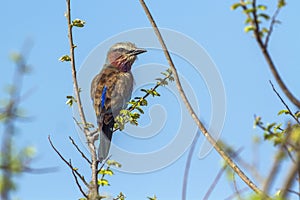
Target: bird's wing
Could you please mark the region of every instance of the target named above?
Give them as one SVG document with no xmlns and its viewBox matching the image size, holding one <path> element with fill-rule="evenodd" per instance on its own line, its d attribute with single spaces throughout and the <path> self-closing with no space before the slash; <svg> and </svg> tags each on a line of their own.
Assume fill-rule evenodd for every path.
<svg viewBox="0 0 300 200">
<path fill-rule="evenodd" d="M 133 84 L 133 78 L 131 72 L 121 72 L 114 67 L 109 66 L 105 68 L 93 79 L 91 89 L 91 96 L 93 101 L 94 107 L 96 114 L 96 116 L 100 116 L 101 113 L 107 113 L 105 114 L 111 113 L 115 116 L 118 115 L 120 110 L 126 106 L 126 104 L 130 98 L 132 92 Z"/>
</svg>

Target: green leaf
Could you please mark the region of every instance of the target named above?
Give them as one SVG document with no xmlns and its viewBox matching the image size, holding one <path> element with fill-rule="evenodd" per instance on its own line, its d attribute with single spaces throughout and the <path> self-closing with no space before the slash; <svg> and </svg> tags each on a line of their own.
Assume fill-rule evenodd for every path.
<svg viewBox="0 0 300 200">
<path fill-rule="evenodd" d="M 267 131 L 271 131 L 271 129 L 276 125 L 275 121 L 274 123 L 268 124 L 266 128 Z"/>
<path fill-rule="evenodd" d="M 165 72 L 161 72 L 161 74 L 167 77 L 169 74 L 170 73 Z"/>
<path fill-rule="evenodd" d="M 157 200 L 157 198 L 155 194 L 153 197 L 146 197 L 150 200 Z"/>
<path fill-rule="evenodd" d="M 147 93 L 149 92 L 145 89 L 141 89 L 140 91 Z"/>
<path fill-rule="evenodd" d="M 143 99 L 140 100 L 140 105 L 143 106 L 147 106 L 148 104 L 147 100 L 143 98 Z"/>
<path fill-rule="evenodd" d="M 298 111 L 293 115 L 297 118 L 300 118 L 300 111 Z"/>
<path fill-rule="evenodd" d="M 125 196 L 121 191 L 119 194 L 120 195 L 118 195 L 116 200 L 125 200 L 126 197 Z"/>
<path fill-rule="evenodd" d="M 262 13 L 261 13 L 257 15 L 259 16 L 257 17 L 261 17 L 265 19 L 265 20 L 269 20 L 270 18 L 270 16 L 266 14 Z"/>
<path fill-rule="evenodd" d="M 243 10 L 243 13 L 247 14 L 250 13 L 254 12 L 256 9 L 254 8 L 248 8 L 250 9 Z"/>
<path fill-rule="evenodd" d="M 286 1 L 284 0 L 279 0 L 278 3 L 277 7 L 280 8 L 284 7 L 286 5 Z"/>
<path fill-rule="evenodd" d="M 160 96 L 160 94 L 155 90 L 153 90 L 152 93 L 153 96 Z"/>
<path fill-rule="evenodd" d="M 264 11 L 265 10 L 268 8 L 264 5 L 258 5 L 257 8 Z"/>
<path fill-rule="evenodd" d="M 22 55 L 19 53 L 14 52 L 10 54 L 10 58 L 13 62 L 17 62 L 16 63 L 21 61 L 22 59 Z"/>
<path fill-rule="evenodd" d="M 248 17 L 247 17 L 244 23 L 247 24 L 251 23 L 253 20 L 252 18 Z"/>
<path fill-rule="evenodd" d="M 248 25 L 250 26 L 246 26 L 244 29 L 245 32 L 247 33 L 251 31 L 254 31 L 255 29 L 256 28 L 252 25 Z"/>
<path fill-rule="evenodd" d="M 166 71 L 170 74 L 172 74 L 172 69 L 170 68 L 169 67 Z"/>
<path fill-rule="evenodd" d="M 281 130 L 282 123 L 278 124 L 277 125 L 273 127 L 274 132 L 277 132 L 278 130 L 281 131 L 282 129 Z"/>
<path fill-rule="evenodd" d="M 99 181 L 98 179 L 98 185 L 105 186 L 109 186 L 109 184 L 108 180 L 104 179 L 100 179 Z"/>
<path fill-rule="evenodd" d="M 257 125 L 262 125 L 261 118 L 262 117 L 258 116 L 256 118 L 255 116 L 254 127 L 252 128 L 256 128 Z"/>
<path fill-rule="evenodd" d="M 297 144 L 298 142 L 299 144 L 300 138 L 300 127 L 297 123 L 295 126 L 294 124 L 290 137 L 290 139 Z"/>
<path fill-rule="evenodd" d="M 289 111 L 284 109 L 285 110 L 280 110 L 278 113 L 278 115 L 285 114 L 290 114 L 290 112 Z"/>
<path fill-rule="evenodd" d="M 69 55 L 63 55 L 65 56 L 61 56 L 59 59 L 59 61 L 63 62 L 67 62 L 71 61 L 71 59 Z"/>
<path fill-rule="evenodd" d="M 108 163 L 106 164 L 110 166 L 114 166 L 120 168 L 121 168 L 122 165 L 116 161 L 113 160 L 109 160 L 105 163 Z"/>
<path fill-rule="evenodd" d="M 235 4 L 231 5 L 230 9 L 233 10 L 237 9 L 239 7 L 243 5 L 240 3 L 233 3 Z"/>
<path fill-rule="evenodd" d="M 169 79 L 169 81 L 173 82 L 175 79 L 173 76 L 171 76 L 167 79 Z"/>
<path fill-rule="evenodd" d="M 72 96 L 66 96 L 67 99 L 66 104 L 70 106 L 71 107 L 72 106 L 74 102 L 77 102 L 75 98 Z"/>
<path fill-rule="evenodd" d="M 268 33 L 270 31 L 268 29 L 264 27 L 265 28 L 262 28 L 261 32 L 264 33 Z"/>
<path fill-rule="evenodd" d="M 30 158 L 34 157 L 34 156 L 36 153 L 36 148 L 35 148 L 32 146 L 28 146 L 26 147 L 21 151 L 23 152 L 25 156 Z"/>
<path fill-rule="evenodd" d="M 143 109 L 139 107 L 135 107 L 136 111 L 137 109 L 141 114 L 145 114 L 144 113 Z M 1 119 L 1 118 L 0 117 L 0 119 Z"/>
<path fill-rule="evenodd" d="M 86 22 L 80 19 L 76 19 L 72 21 L 72 26 L 80 27 L 84 27 L 84 26 Z"/>
<path fill-rule="evenodd" d="M 108 169 L 101 169 L 99 173 L 100 174 L 104 175 L 108 175 L 112 176 L 114 174 L 112 170 Z"/>
</svg>

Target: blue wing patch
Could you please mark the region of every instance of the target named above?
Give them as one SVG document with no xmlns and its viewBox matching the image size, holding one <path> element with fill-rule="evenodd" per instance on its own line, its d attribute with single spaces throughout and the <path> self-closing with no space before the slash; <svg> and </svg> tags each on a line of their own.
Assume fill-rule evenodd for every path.
<svg viewBox="0 0 300 200">
<path fill-rule="evenodd" d="M 104 86 L 101 97 L 101 107 L 104 108 L 106 97 L 107 88 L 108 87 Z"/>
</svg>

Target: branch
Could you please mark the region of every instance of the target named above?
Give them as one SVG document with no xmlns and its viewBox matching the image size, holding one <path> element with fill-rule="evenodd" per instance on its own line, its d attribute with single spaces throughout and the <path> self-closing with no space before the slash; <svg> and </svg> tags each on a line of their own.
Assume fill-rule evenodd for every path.
<svg viewBox="0 0 300 200">
<path fill-rule="evenodd" d="M 192 159 L 192 156 L 194 152 L 196 145 L 197 142 L 199 138 L 200 134 L 196 134 L 196 136 L 195 136 L 190 148 L 186 163 L 184 174 L 182 189 L 182 200 L 186 200 L 186 196 L 188 181 L 190 167 Z"/>
<path fill-rule="evenodd" d="M 85 155 L 79 148 L 78 146 L 72 138 L 70 135 L 69 138 L 70 139 L 72 144 L 74 145 L 77 150 L 86 161 L 90 164 L 92 164 L 92 163 Z"/>
<path fill-rule="evenodd" d="M 99 173 L 103 168 L 107 162 L 111 157 L 111 155 L 109 155 L 103 162 L 99 169 L 98 169 L 97 173 Z"/>
<path fill-rule="evenodd" d="M 286 197 L 289 191 L 290 191 L 290 187 L 291 187 L 293 182 L 296 178 L 296 176 L 300 169 L 300 153 L 298 150 L 297 155 L 297 163 L 292 165 L 291 170 L 290 168 L 289 172 L 288 176 L 287 176 L 285 181 L 283 182 L 284 184 L 283 183 L 284 188 L 282 190 L 280 195 L 282 199 L 287 199 L 287 197 Z"/>
<path fill-rule="evenodd" d="M 87 187 L 89 187 L 89 185 L 86 181 L 84 177 L 78 172 L 78 170 L 73 167 L 71 163 L 67 161 L 55 147 L 52 142 L 51 139 L 50 134 L 48 137 L 49 142 L 51 146 L 58 155 L 65 163 L 81 180 L 85 185 Z"/>
<path fill-rule="evenodd" d="M 280 87 L 284 93 L 293 104 L 299 108 L 300 108 L 300 101 L 292 94 L 283 81 L 277 70 L 273 61 L 270 55 L 266 45 L 267 45 L 270 35 L 270 33 L 265 43 L 262 40 L 260 33 L 259 23 L 258 22 L 256 10 L 256 2 L 257 1 L 253 0 L 252 4 L 253 12 L 252 10 L 253 19 L 252 24 L 255 28 L 254 31 L 254 35 L 258 44 L 267 63 L 275 79 Z M 243 10 L 246 11 L 247 9 L 244 0 L 241 0 Z M 247 17 L 251 18 L 249 13 L 247 11 Z M 272 20 L 271 25 L 273 21 L 274 24 L 276 22 Z"/>
<path fill-rule="evenodd" d="M 79 189 L 83 195 L 83 196 L 87 198 L 88 196 L 87 195 L 83 190 L 81 186 L 78 181 L 78 179 L 73 169 L 72 171 L 71 169 L 72 173 L 72 174 Z M 71 165 L 72 165 L 71 160 L 70 158 L 69 163 Z"/>
<path fill-rule="evenodd" d="M 90 193 L 96 196 L 97 196 L 99 192 L 98 177 L 97 170 L 99 161 L 97 160 L 97 156 L 94 137 L 91 141 L 90 136 L 89 138 L 90 134 L 88 127 L 87 129 L 87 124 L 81 101 L 80 92 L 77 80 L 77 74 L 75 64 L 75 57 L 74 52 L 75 46 L 73 42 L 73 38 L 72 31 L 73 25 L 71 19 L 71 9 L 70 0 L 66 0 L 66 4 L 67 10 L 66 15 L 68 27 L 68 33 L 70 49 L 70 54 L 72 73 L 73 84 L 74 88 L 75 96 L 77 102 L 79 114 L 82 122 L 83 124 L 84 133 L 88 143 L 89 150 L 91 154 L 91 163 L 92 161 L 91 168 L 92 173 L 91 186 L 88 188 L 90 189 Z"/>
<path fill-rule="evenodd" d="M 276 22 L 276 18 L 278 15 L 281 9 L 278 7 L 277 8 L 274 14 L 273 14 L 271 22 L 268 30 L 269 30 L 266 37 L 264 44 L 265 48 L 267 48 L 269 41 L 269 39 L 272 33 L 273 29 L 274 26 Z"/>
<path fill-rule="evenodd" d="M 237 199 L 242 200 L 240 190 L 238 188 L 237 183 L 235 178 L 235 174 L 234 173 L 232 174 L 233 178 L 232 176 L 233 180 L 233 184 L 235 192 L 234 194 L 236 195 Z"/>
<path fill-rule="evenodd" d="M 238 195 L 235 193 L 233 194 L 223 200 L 227 200 L 236 199 L 234 198 Z M 240 194 L 247 191 L 249 189 L 246 187 L 244 188 L 243 188 L 238 191 Z"/>
<path fill-rule="evenodd" d="M 74 45 L 73 40 L 72 29 L 73 27 L 71 19 L 71 15 L 70 0 L 66 0 L 67 4 L 67 11 L 66 15 L 68 26 L 68 34 L 70 50 L 71 65 L 73 82 L 74 89 L 76 101 L 77 101 L 78 109 L 81 120 L 82 121 L 85 132 L 89 130 L 86 127 L 86 120 L 82 105 L 81 100 L 77 78 L 77 73 L 75 65 L 75 60 L 74 51 L 76 46 Z"/>
<path fill-rule="evenodd" d="M 275 156 L 275 162 L 274 160 L 273 166 L 270 171 L 269 175 L 264 185 L 263 189 L 264 193 L 268 193 L 269 189 L 271 186 L 275 178 L 278 173 L 277 173 L 279 169 L 281 162 L 281 161 L 283 158 L 285 147 L 285 145 L 289 139 L 290 135 L 291 135 L 291 131 L 287 131 L 287 132 L 286 136 L 282 142 L 278 151 L 276 155 Z M 289 130 L 289 127 L 288 128 Z"/>
<path fill-rule="evenodd" d="M 165 77 L 162 81 L 157 82 L 157 84 L 152 88 L 151 88 L 150 92 L 148 92 L 141 98 L 140 98 L 136 104 L 132 106 L 127 110 L 132 111 L 137 107 L 138 103 L 140 103 L 144 100 L 142 99 L 146 99 L 151 93 L 152 90 L 152 92 L 155 91 L 160 85 L 161 87 L 162 83 L 166 81 L 172 77 L 172 73 L 173 72 L 169 73 L 169 75 Z"/>
<path fill-rule="evenodd" d="M 149 10 L 144 1 L 145 0 L 140 0 L 140 4 L 141 4 L 151 24 L 164 52 L 166 58 L 173 72 L 176 83 L 177 88 L 188 111 L 190 113 L 196 124 L 200 130 L 206 138 L 220 155 L 228 164 L 240 177 L 251 189 L 257 193 L 262 193 L 262 191 L 246 176 L 243 172 L 234 162 L 217 144 L 214 138 L 212 137 L 203 124 L 199 119 L 196 114 L 188 100 L 184 91 L 181 85 L 178 74 L 173 62 L 167 49 L 166 45 L 156 24 Z"/>
<path fill-rule="evenodd" d="M 297 117 L 295 116 L 294 115 L 288 106 L 277 91 L 276 90 L 274 86 L 271 81 L 269 81 L 271 85 L 273 90 L 284 105 L 287 109 L 288 110 L 290 115 L 294 118 L 297 123 L 300 124 L 300 123 Z"/>
<path fill-rule="evenodd" d="M 209 197 L 212 192 L 216 186 L 225 170 L 227 167 L 227 165 L 224 165 L 219 171 L 216 176 L 214 180 L 210 186 L 203 199 L 204 200 L 210 199 L 209 198 Z M 233 156 L 234 158 L 239 156 L 237 155 L 241 152 L 242 148 L 238 149 L 237 151 L 233 152 L 232 156 Z"/>
</svg>

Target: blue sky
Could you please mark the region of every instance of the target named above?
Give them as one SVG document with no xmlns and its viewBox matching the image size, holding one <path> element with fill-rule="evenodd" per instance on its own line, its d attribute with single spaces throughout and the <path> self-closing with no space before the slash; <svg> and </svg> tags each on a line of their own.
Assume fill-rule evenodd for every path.
<svg viewBox="0 0 300 200">
<path fill-rule="evenodd" d="M 1 43 L 0 54 L 1 66 L 0 83 L 1 89 L 10 82 L 14 67 L 9 58 L 10 53 L 19 51 L 25 40 L 33 41 L 33 47 L 27 61 L 32 67 L 32 72 L 25 79 L 25 91 L 34 87 L 34 93 L 21 105 L 34 120 L 30 123 L 18 123 L 17 145 L 34 145 L 38 153 L 32 164 L 33 167 L 46 167 L 59 166 L 59 172 L 39 175 L 25 174 L 18 180 L 19 186 L 16 196 L 25 200 L 46 199 L 77 199 L 81 197 L 70 172 L 50 147 L 46 137 L 50 134 L 55 144 L 67 158 L 72 158 L 74 164 L 83 172 L 87 172 L 88 168 L 69 142 L 68 136 L 72 136 L 83 147 L 72 119 L 72 110 L 65 103 L 65 96 L 72 94 L 71 70 L 68 64 L 59 62 L 57 58 L 69 52 L 66 29 L 65 10 L 65 1 L 4 1 L 1 7 Z M 245 16 L 239 11 L 231 11 L 230 7 L 235 1 L 188 1 L 176 3 L 172 1 L 152 2 L 148 1 L 148 5 L 159 27 L 175 30 L 193 39 L 207 52 L 220 74 L 224 85 L 226 97 L 226 116 L 221 136 L 226 142 L 236 148 L 245 147 L 240 155 L 250 162 L 253 156 L 252 141 L 253 136 L 263 134 L 260 130 L 253 130 L 253 114 L 259 115 L 267 122 L 280 121 L 287 122 L 288 119 L 276 115 L 283 107 L 269 85 L 268 80 L 275 82 L 253 38 L 243 30 Z M 86 26 L 82 29 L 74 29 L 74 39 L 77 46 L 76 53 L 77 68 L 82 65 L 96 46 L 114 36 L 131 29 L 149 27 L 150 25 L 138 1 L 92 1 L 86 2 L 72 1 L 72 17 L 86 20 Z M 116 171 L 116 175 L 109 179 L 111 186 L 101 190 L 116 195 L 121 191 L 130 199 L 143 199 L 154 194 L 160 199 L 180 199 L 184 168 L 187 151 L 175 163 L 154 172 L 135 174 Z M 300 70 L 299 65 L 300 46 L 298 20 L 300 2 L 290 1 L 279 16 L 282 24 L 275 27 L 270 43 L 270 50 L 279 71 L 287 85 L 297 96 L 300 86 L 297 82 Z M 188 187 L 188 199 L 202 198 L 216 175 L 220 167 L 220 158 L 214 150 L 203 159 L 197 158 L 203 139 L 202 135 L 193 156 Z M 161 98 L 148 100 L 154 105 L 162 105 L 167 111 L 169 123 L 161 132 L 162 136 L 139 142 L 123 143 L 124 134 L 115 135 L 115 142 L 138 152 L 154 150 L 172 139 L 176 127 L 172 116 L 177 116 L 177 105 L 168 103 L 172 97 L 166 88 L 160 88 Z M 183 67 L 185 62 L 174 56 L 175 63 L 178 67 L 178 71 L 188 80 L 195 91 L 202 120 L 208 125 L 211 113 L 210 96 L 203 80 L 193 82 L 194 71 Z M 264 175 L 268 172 L 274 153 L 272 146 L 265 143 L 259 150 L 260 164 L 259 168 Z M 148 54 L 141 55 L 136 65 L 155 63 L 167 65 L 161 52 L 149 51 Z M 216 187 L 211 199 L 225 198 L 233 193 L 233 188 L 224 177 Z M 142 126 L 148 124 L 151 118 L 146 116 L 141 121 Z M 273 191 L 281 185 L 276 182 Z M 1 91 L 0 98 L 5 98 L 5 94 Z M 236 178 L 241 188 L 245 186 Z M 274 13 L 271 6 L 270 13 Z M 287 170 L 285 165 L 282 170 Z"/>
</svg>

